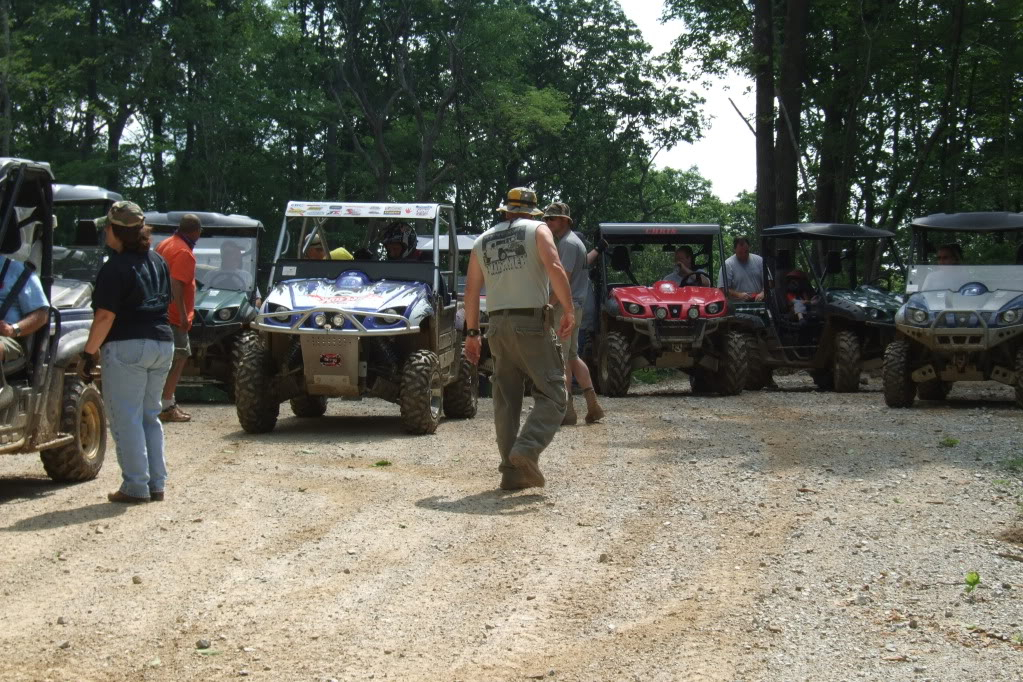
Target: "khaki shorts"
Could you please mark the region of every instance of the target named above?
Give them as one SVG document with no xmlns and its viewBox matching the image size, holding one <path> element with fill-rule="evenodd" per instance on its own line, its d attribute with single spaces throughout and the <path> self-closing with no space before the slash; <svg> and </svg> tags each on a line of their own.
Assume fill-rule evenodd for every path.
<svg viewBox="0 0 1023 682">
<path fill-rule="evenodd" d="M 187 357 L 191 355 L 191 351 L 188 331 L 171 324 L 174 340 L 174 357 Z"/>
<path fill-rule="evenodd" d="M 570 360 L 578 358 L 578 334 L 582 319 L 582 306 L 574 305 L 574 326 L 568 338 L 562 339 L 559 337 L 560 342 L 563 362 L 566 363 Z M 559 303 L 554 308 L 553 328 L 556 333 L 560 325 L 563 310 Z"/>
<path fill-rule="evenodd" d="M 3 360 L 2 358 L 3 371 L 8 374 L 20 370 L 26 363 L 25 352 L 24 348 L 18 340 L 14 338 L 3 336 L 0 340 L 3 350 Z"/>
</svg>

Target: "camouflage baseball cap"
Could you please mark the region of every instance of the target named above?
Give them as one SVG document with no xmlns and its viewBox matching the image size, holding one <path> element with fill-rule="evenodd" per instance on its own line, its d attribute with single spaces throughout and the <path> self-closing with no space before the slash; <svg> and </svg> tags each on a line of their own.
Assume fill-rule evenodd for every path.
<svg viewBox="0 0 1023 682">
<path fill-rule="evenodd" d="M 543 215 L 543 212 L 536 207 L 538 203 L 536 193 L 531 189 L 523 187 L 516 187 L 507 192 L 505 203 L 495 210 L 499 212 L 523 213 L 535 216 Z"/>
<path fill-rule="evenodd" d="M 144 214 L 141 208 L 133 202 L 127 201 L 120 201 L 113 204 L 108 212 L 107 219 L 111 224 L 126 227 L 134 227 L 140 225 L 144 222 Z"/>
<path fill-rule="evenodd" d="M 554 202 L 545 209 L 544 216 L 545 218 L 552 217 L 563 217 L 569 220 L 570 224 L 574 222 L 570 215 L 570 211 L 568 205 L 562 202 Z"/>
</svg>

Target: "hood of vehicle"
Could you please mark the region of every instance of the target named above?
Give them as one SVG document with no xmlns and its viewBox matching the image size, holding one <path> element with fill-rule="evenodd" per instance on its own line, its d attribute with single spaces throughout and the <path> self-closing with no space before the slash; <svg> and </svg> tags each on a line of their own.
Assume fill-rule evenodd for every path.
<svg viewBox="0 0 1023 682">
<path fill-rule="evenodd" d="M 946 310 L 973 311 L 980 312 L 987 311 L 996 312 L 1021 295 L 1020 290 L 1012 291 L 1005 289 L 978 294 L 966 294 L 954 291 L 927 291 L 914 294 L 911 304 L 919 308 L 921 301 L 930 312 Z"/>
<path fill-rule="evenodd" d="M 907 293 L 942 291 L 957 292 L 967 284 L 978 283 L 991 292 L 1007 290 L 1013 292 L 1012 297 L 1023 293 L 1023 265 L 960 265 L 956 266 L 920 265 L 910 269 L 907 278 Z"/>
<path fill-rule="evenodd" d="M 248 300 L 248 292 L 220 289 L 205 288 L 196 292 L 194 305 L 195 309 L 206 310 L 215 310 L 225 307 L 238 306 Z"/>
<path fill-rule="evenodd" d="M 299 311 L 314 308 L 355 310 L 371 312 L 395 308 L 405 311 L 415 303 L 428 301 L 428 287 L 424 283 L 393 281 L 368 281 L 363 278 L 358 281 L 344 273 L 335 280 L 321 279 L 291 280 L 278 283 L 269 294 L 263 304 L 264 311 L 275 311 L 277 306 Z"/>
<path fill-rule="evenodd" d="M 68 309 L 85 308 L 90 307 L 93 287 L 91 283 L 74 279 L 56 278 L 51 286 L 51 306 L 60 309 Z"/>
<path fill-rule="evenodd" d="M 864 309 L 875 309 L 886 313 L 889 317 L 895 313 L 901 305 L 903 300 L 902 296 L 889 292 L 877 287 L 868 285 L 862 285 L 854 289 L 836 289 L 828 291 L 827 296 L 829 301 L 840 300 L 846 301 Z"/>
<path fill-rule="evenodd" d="M 709 287 L 679 287 L 670 282 L 661 281 L 651 286 L 638 286 L 618 287 L 612 290 L 611 295 L 619 301 L 633 302 L 648 306 L 660 304 L 692 304 L 703 305 L 711 302 L 724 300 L 724 294 L 720 289 Z"/>
</svg>

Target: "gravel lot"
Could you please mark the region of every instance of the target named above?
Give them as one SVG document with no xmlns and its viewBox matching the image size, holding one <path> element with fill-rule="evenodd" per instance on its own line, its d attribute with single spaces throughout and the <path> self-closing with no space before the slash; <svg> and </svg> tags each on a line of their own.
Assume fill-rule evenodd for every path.
<svg viewBox="0 0 1023 682">
<path fill-rule="evenodd" d="M 563 429 L 541 461 L 549 486 L 541 491 L 499 493 L 490 400 L 482 400 L 477 420 L 444 422 L 435 437 L 408 437 L 399 432 L 396 408 L 385 403 L 332 401 L 325 419 L 299 421 L 286 411 L 274 434 L 244 435 L 230 405 L 191 405 L 194 422 L 168 426 L 168 501 L 130 508 L 105 502 L 120 479 L 112 447 L 99 480 L 70 487 L 50 484 L 35 456 L 0 457 L 0 678 L 7 680 L 207 680 L 211 679 L 336 680 L 1020 680 L 1023 676 L 1023 434 L 1010 390 L 992 384 L 954 390 L 950 402 L 897 411 L 885 408 L 875 379 L 858 395 L 819 393 L 800 375 L 779 378 L 781 390 L 724 398 L 693 397 L 682 380 L 640 387 L 630 397 L 605 401 L 606 423 Z M 965 578 L 973 570 L 982 582 L 967 594 Z"/>
</svg>

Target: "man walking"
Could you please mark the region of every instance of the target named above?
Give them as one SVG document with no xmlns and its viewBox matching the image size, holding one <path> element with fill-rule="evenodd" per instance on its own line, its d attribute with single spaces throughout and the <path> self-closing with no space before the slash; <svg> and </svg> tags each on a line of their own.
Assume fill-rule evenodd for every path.
<svg viewBox="0 0 1023 682">
<path fill-rule="evenodd" d="M 725 293 L 731 299 L 742 301 L 762 301 L 764 297 L 763 262 L 762 258 L 758 255 L 750 253 L 750 243 L 748 239 L 740 236 L 734 239 L 734 254 L 725 261 L 719 273 L 718 282 L 720 287 L 723 282 L 722 271 L 727 271 L 728 279 L 728 287 Z"/>
<path fill-rule="evenodd" d="M 174 360 L 165 383 L 162 399 L 162 411 L 158 417 L 165 422 L 189 422 L 192 416 L 181 410 L 176 404 L 175 391 L 185 363 L 190 355 L 189 332 L 194 317 L 195 279 L 196 260 L 193 251 L 201 232 L 201 221 L 195 214 L 185 214 L 182 218 L 177 231 L 158 245 L 155 250 L 167 263 L 171 279 L 171 301 L 168 308 L 168 316 L 174 338 Z"/>
<path fill-rule="evenodd" d="M 588 367 L 578 356 L 578 333 L 589 286 L 587 270 L 587 257 L 584 243 L 571 229 L 573 222 L 568 205 L 561 202 L 554 202 L 545 210 L 544 219 L 556 240 L 559 257 L 569 279 L 572 294 L 575 322 L 569 337 L 562 342 L 562 352 L 565 368 L 565 378 L 567 393 L 567 409 L 562 425 L 576 425 L 577 419 L 571 388 L 573 376 L 577 378 L 587 404 L 586 423 L 594 423 L 605 415 L 596 398 Z M 560 305 L 555 305 L 555 324 L 559 324 L 563 311 Z M 556 299 L 552 295 L 551 302 L 556 304 Z"/>
<path fill-rule="evenodd" d="M 571 289 L 550 230 L 544 223 L 532 219 L 543 214 L 537 207 L 536 193 L 527 188 L 513 188 L 507 194 L 505 203 L 496 210 L 505 214 L 503 221 L 493 226 L 477 239 L 471 253 L 465 293 L 465 315 L 467 327 L 465 356 L 475 364 L 480 356 L 479 307 L 481 286 L 486 285 L 489 326 L 487 334 L 495 365 L 492 381 L 495 428 L 502 476 L 500 487 L 508 491 L 542 486 L 546 483 L 538 465 L 539 455 L 552 440 L 562 421 L 566 406 L 564 367 L 558 342 L 553 331 L 552 306 L 548 303 L 550 289 L 565 311 L 557 331 L 558 336 L 566 338 L 575 325 Z M 525 381 L 528 377 L 533 383 L 534 408 L 521 425 L 521 410 Z"/>
</svg>

